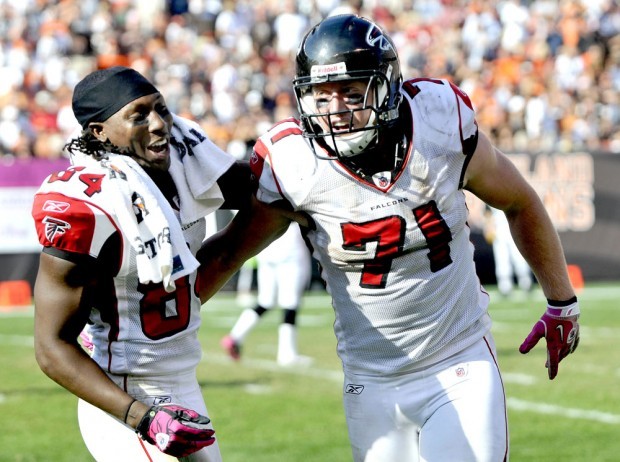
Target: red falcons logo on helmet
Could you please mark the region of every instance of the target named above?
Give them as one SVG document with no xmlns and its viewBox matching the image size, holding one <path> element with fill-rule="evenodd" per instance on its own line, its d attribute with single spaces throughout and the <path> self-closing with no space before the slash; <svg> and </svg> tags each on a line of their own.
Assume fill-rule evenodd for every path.
<svg viewBox="0 0 620 462">
<path fill-rule="evenodd" d="M 71 229 L 71 225 L 65 221 L 52 217 L 46 216 L 42 221 L 45 225 L 45 235 L 49 242 L 53 242 L 56 237 L 60 235 L 65 234 L 67 230 Z"/>
<path fill-rule="evenodd" d="M 371 24 L 366 35 L 366 42 L 371 46 L 378 46 L 381 50 L 385 51 L 393 49 L 391 42 L 386 38 L 378 28 Z"/>
</svg>

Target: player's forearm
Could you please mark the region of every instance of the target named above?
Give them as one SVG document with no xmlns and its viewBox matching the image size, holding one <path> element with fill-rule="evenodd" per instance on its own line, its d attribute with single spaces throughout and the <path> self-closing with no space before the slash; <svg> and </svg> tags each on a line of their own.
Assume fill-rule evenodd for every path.
<svg viewBox="0 0 620 462">
<path fill-rule="evenodd" d="M 232 245 L 226 237 L 218 233 L 208 239 L 199 251 L 197 255 L 200 265 L 198 271 L 197 282 L 198 294 L 203 304 L 219 291 L 224 285 L 239 269 L 243 265 L 243 260 L 234 257 L 229 251 Z"/>
<path fill-rule="evenodd" d="M 42 371 L 49 377 L 64 388 L 78 397 L 109 413 L 123 422 L 129 404 L 133 398 L 119 388 L 83 350 L 77 343 L 71 343 L 58 339 L 35 338 L 35 353 L 36 359 Z M 147 410 L 146 406 L 140 403 L 133 406 L 133 412 L 141 418 Z M 130 419 L 126 422 L 131 425 Z"/>
<path fill-rule="evenodd" d="M 260 203 L 254 199 L 252 208 L 241 210 L 225 228 L 207 239 L 197 253 L 197 258 L 200 263 L 200 267 L 198 271 L 198 292 L 203 303 L 214 295 L 242 266 L 244 262 L 256 255 L 286 231 L 290 223 L 290 219 L 279 210 Z"/>
<path fill-rule="evenodd" d="M 560 239 L 541 201 L 535 200 L 527 207 L 522 208 L 520 212 L 512 214 L 507 214 L 515 243 L 533 271 L 546 297 L 553 300 L 566 300 L 575 295 L 568 275 L 566 262 Z"/>
</svg>

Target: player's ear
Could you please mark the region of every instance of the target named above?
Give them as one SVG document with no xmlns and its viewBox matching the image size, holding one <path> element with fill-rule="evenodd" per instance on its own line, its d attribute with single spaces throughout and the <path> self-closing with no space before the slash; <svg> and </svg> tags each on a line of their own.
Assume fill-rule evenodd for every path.
<svg viewBox="0 0 620 462">
<path fill-rule="evenodd" d="M 97 122 L 90 122 L 88 128 L 92 134 L 92 135 L 100 141 L 104 142 L 107 140 L 107 136 L 105 133 L 104 124 Z"/>
</svg>

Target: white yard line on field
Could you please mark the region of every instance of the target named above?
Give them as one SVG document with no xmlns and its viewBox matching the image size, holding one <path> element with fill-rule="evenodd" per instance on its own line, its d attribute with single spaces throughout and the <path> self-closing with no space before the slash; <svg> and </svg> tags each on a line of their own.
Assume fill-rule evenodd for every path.
<svg viewBox="0 0 620 462">
<path fill-rule="evenodd" d="M 33 304 L 29 306 L 21 307 L 17 307 L 11 308 L 13 307 L 0 306 L 0 318 L 22 318 L 27 317 L 31 318 L 34 314 L 34 309 Z"/>
<path fill-rule="evenodd" d="M 501 375 L 504 383 L 510 383 L 528 386 L 533 385 L 539 380 L 533 376 L 528 374 L 518 373 L 502 372 Z"/>
<path fill-rule="evenodd" d="M 552 415 L 581 420 L 589 420 L 607 424 L 620 425 L 620 415 L 591 410 L 570 408 L 544 403 L 524 401 L 517 398 L 507 398 L 508 407 L 511 409 L 542 414 Z"/>
<path fill-rule="evenodd" d="M 10 335 L 0 334 L 0 344 L 8 345 L 12 345 L 32 347 L 34 346 L 34 337 L 25 335 Z"/>
</svg>

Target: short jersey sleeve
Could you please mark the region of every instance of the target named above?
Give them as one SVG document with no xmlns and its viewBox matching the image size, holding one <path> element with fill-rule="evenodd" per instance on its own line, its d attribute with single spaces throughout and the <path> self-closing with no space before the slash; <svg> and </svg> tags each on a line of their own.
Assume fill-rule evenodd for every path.
<svg viewBox="0 0 620 462">
<path fill-rule="evenodd" d="M 284 169 L 289 177 L 295 177 L 291 167 L 298 168 L 298 163 L 277 161 L 284 156 L 289 158 L 299 153 L 298 145 L 302 132 L 296 120 L 291 117 L 278 123 L 265 134 L 259 138 L 254 147 L 250 161 L 252 173 L 258 184 L 257 198 L 262 202 L 269 203 L 281 200 L 290 201 L 291 188 L 283 184 L 281 179 L 276 172 L 276 162 L 280 169 Z"/>
<path fill-rule="evenodd" d="M 39 241 L 44 247 L 52 247 L 58 250 L 98 258 L 104 244 L 117 230 L 110 216 L 102 209 L 93 203 L 76 199 L 57 192 L 40 192 L 35 195 L 32 212 Z"/>
<path fill-rule="evenodd" d="M 416 133 L 416 136 L 424 136 L 452 150 L 463 152 L 467 156 L 473 154 L 477 145 L 478 135 L 478 128 L 472 103 L 467 94 L 454 84 L 444 79 L 419 78 L 406 81 L 403 85 L 403 92 L 410 100 L 412 105 L 416 106 L 416 112 L 424 127 L 424 133 Z"/>
<path fill-rule="evenodd" d="M 267 203 L 284 200 L 289 204 L 292 210 L 298 210 L 299 205 L 304 201 L 317 178 L 319 165 L 313 151 L 304 137 L 298 121 L 292 117 L 279 122 L 260 138 L 255 144 L 250 162 L 252 173 L 258 184 L 257 198 L 261 201 Z"/>
</svg>

